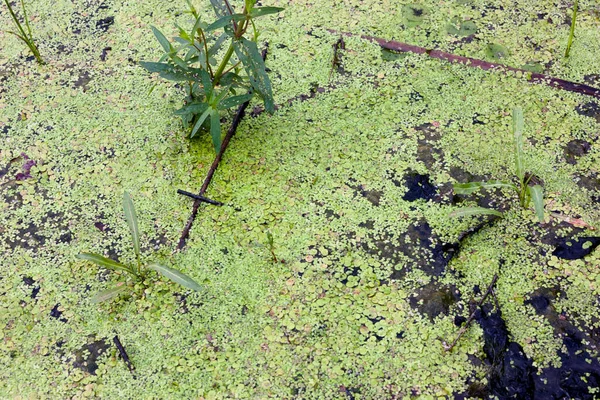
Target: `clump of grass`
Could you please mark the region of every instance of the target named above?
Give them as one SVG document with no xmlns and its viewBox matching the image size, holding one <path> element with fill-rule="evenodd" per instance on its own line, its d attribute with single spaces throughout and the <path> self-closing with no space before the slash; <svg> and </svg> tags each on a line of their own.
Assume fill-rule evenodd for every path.
<svg viewBox="0 0 600 400">
<path fill-rule="evenodd" d="M 454 193 L 462 195 L 469 195 L 481 189 L 507 188 L 512 189 L 516 192 L 519 198 L 520 207 L 527 208 L 532 200 L 539 222 L 544 222 L 544 213 L 543 190 L 542 186 L 536 182 L 537 178 L 533 174 L 526 172 L 525 167 L 523 154 L 523 111 L 519 108 L 513 109 L 513 128 L 515 159 L 515 171 L 518 182 L 502 181 L 497 180 L 481 182 L 470 182 L 462 184 L 457 183 L 453 185 Z M 479 207 L 467 207 L 451 212 L 450 216 L 459 216 L 480 215 L 484 214 L 502 216 L 502 213 L 496 210 Z"/>
<path fill-rule="evenodd" d="M 11 31 L 6 30 L 6 32 L 14 35 L 21 40 L 27 45 L 34 56 L 37 62 L 41 65 L 45 64 L 44 60 L 42 59 L 38 49 L 34 42 L 32 33 L 23 0 L 21 0 L 21 6 L 23 14 L 23 18 L 26 28 L 26 32 L 16 15 L 9 1 L 7 0 L 3 0 L 8 8 L 10 14 L 19 32 Z"/>
<path fill-rule="evenodd" d="M 575 28 L 577 15 L 578 7 L 578 0 L 574 1 L 573 11 L 570 29 L 570 32 L 566 49 L 565 53 L 565 57 L 569 57 L 569 55 L 572 44 L 574 37 Z"/>
<path fill-rule="evenodd" d="M 161 274 L 172 281 L 192 290 L 201 291 L 201 286 L 188 276 L 174 269 L 155 262 L 144 266 L 141 261 L 139 231 L 136 214 L 132 200 L 127 191 L 124 195 L 123 206 L 126 220 L 130 230 L 137 263 L 133 266 L 128 266 L 95 253 L 81 253 L 76 256 L 80 259 L 90 261 L 100 266 L 119 273 L 123 273 L 132 278 L 133 282 L 138 283 L 145 281 L 148 270 L 153 270 Z M 118 283 L 115 287 L 102 291 L 93 296 L 91 300 L 94 304 L 112 299 L 128 290 L 132 290 L 127 281 L 123 281 Z"/>
</svg>

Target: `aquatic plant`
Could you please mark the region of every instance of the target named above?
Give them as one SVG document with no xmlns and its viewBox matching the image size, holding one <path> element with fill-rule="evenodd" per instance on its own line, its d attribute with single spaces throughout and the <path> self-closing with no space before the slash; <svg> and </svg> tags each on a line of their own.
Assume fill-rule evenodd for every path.
<svg viewBox="0 0 600 400">
<path fill-rule="evenodd" d="M 569 57 L 569 55 L 573 40 L 574 36 L 576 21 L 578 9 L 578 0 L 575 0 L 574 3 L 573 8 L 573 12 L 571 20 L 570 32 L 567 45 L 565 52 L 565 57 Z"/>
<path fill-rule="evenodd" d="M 34 42 L 32 33 L 23 0 L 21 0 L 21 6 L 23 14 L 23 18 L 27 30 L 26 32 L 16 15 L 9 1 L 7 0 L 3 0 L 8 8 L 10 14 L 19 32 L 11 31 L 6 30 L 6 32 L 14 35 L 21 40 L 27 45 L 34 56 L 37 62 L 41 65 L 45 64 L 41 56 L 37 47 Z"/>
<path fill-rule="evenodd" d="M 453 184 L 454 193 L 462 195 L 469 195 L 481 189 L 507 188 L 512 189 L 518 194 L 520 206 L 524 208 L 528 208 L 531 201 L 533 202 L 537 217 L 539 222 L 543 222 L 544 218 L 543 189 L 534 175 L 526 172 L 524 163 L 523 150 L 523 111 L 519 108 L 514 108 L 512 117 L 514 141 L 515 161 L 515 171 L 518 181 L 518 185 L 508 181 L 499 181 L 499 180 L 480 182 L 470 182 L 462 184 L 458 183 Z M 484 214 L 488 214 L 500 216 L 503 214 L 498 211 L 481 207 L 466 207 L 452 212 L 449 216 L 462 216 Z"/>
<path fill-rule="evenodd" d="M 278 13 L 284 9 L 277 7 L 255 7 L 257 0 L 246 0 L 241 13 L 235 13 L 228 0 L 210 0 L 217 19 L 210 23 L 203 21 L 189 0 L 186 0 L 195 22 L 189 32 L 178 25 L 179 35 L 174 38 L 176 45 L 172 44 L 159 29 L 152 27 L 153 32 L 165 53 L 158 62 L 140 62 L 141 66 L 151 73 L 157 73 L 164 79 L 179 82 L 185 82 L 186 97 L 184 106 L 175 112 L 182 120 L 187 130 L 191 127 L 190 136 L 192 137 L 202 128 L 210 132 L 216 154 L 221 148 L 220 112 L 247 102 L 257 93 L 263 100 L 266 111 L 273 113 L 275 108 L 270 80 L 266 72 L 264 61 L 256 44 L 259 34 L 254 21 L 258 17 Z M 223 54 L 221 50 L 228 40 L 229 45 Z M 239 75 L 243 67 L 247 76 Z M 245 37 L 251 30 L 250 39 Z M 215 32 L 223 30 L 218 36 Z M 217 62 L 218 55 L 222 58 Z"/>
<path fill-rule="evenodd" d="M 175 269 L 167 267 L 158 263 L 153 263 L 143 266 L 140 259 L 140 246 L 139 231 L 136 214 L 133 203 L 129 194 L 125 191 L 123 202 L 124 213 L 130 230 L 137 263 L 133 266 L 128 266 L 95 253 L 81 253 L 77 255 L 77 258 L 95 263 L 100 266 L 116 272 L 125 273 L 137 283 L 145 281 L 148 269 L 158 272 L 170 280 L 190 289 L 198 291 L 201 290 L 201 286 L 188 276 Z M 102 291 L 92 297 L 92 302 L 96 303 L 112 299 L 131 288 L 124 280 L 115 287 Z"/>
</svg>

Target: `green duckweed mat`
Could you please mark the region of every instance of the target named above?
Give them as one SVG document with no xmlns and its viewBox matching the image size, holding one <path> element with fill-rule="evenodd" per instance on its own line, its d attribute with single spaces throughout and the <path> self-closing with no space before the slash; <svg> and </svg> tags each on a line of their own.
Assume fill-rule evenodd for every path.
<svg viewBox="0 0 600 400">
<path fill-rule="evenodd" d="M 175 36 L 175 23 L 189 24 L 185 3 L 60 0 L 26 3 L 36 42 L 47 65 L 37 66 L 19 39 L 0 30 L 0 332 L 0 398 L 150 398 L 212 399 L 225 398 L 364 399 L 486 397 L 496 393 L 482 323 L 474 322 L 451 352 L 444 352 L 496 273 L 499 278 L 486 304 L 500 311 L 510 340 L 521 348 L 538 391 L 542 380 L 534 376 L 563 368 L 572 353 L 565 338 L 576 338 L 578 351 L 590 366 L 574 379 L 582 398 L 593 398 L 600 375 L 596 360 L 600 338 L 600 249 L 574 261 L 552 255 L 561 238 L 592 237 L 600 221 L 600 106 L 599 99 L 528 83 L 523 76 L 483 71 L 411 54 L 393 54 L 357 37 L 348 37 L 332 75 L 333 44 L 340 38 L 326 29 L 371 35 L 541 72 L 600 88 L 600 8 L 595 0 L 580 1 L 576 35 L 569 59 L 564 59 L 572 7 L 570 1 L 375 1 L 275 0 L 266 5 L 286 7 L 280 15 L 260 21 L 261 43 L 269 42 L 267 61 L 279 110 L 273 115 L 245 116 L 206 194 L 227 204 L 222 207 L 202 206 L 184 251 L 174 251 L 193 204 L 175 190 L 198 191 L 214 156 L 208 135 L 190 141 L 173 111 L 182 105 L 183 94 L 177 87 L 145 72 L 136 62 L 157 60 L 161 53 L 149 25 Z M 195 294 L 159 278 L 147 289 L 108 304 L 91 305 L 90 296 L 116 282 L 116 276 L 74 257 L 89 250 L 126 262 L 135 261 L 121 204 L 123 191 L 130 192 L 138 212 L 144 257 L 179 269 L 203 285 L 204 291 Z M 485 179 L 513 179 L 512 107 L 522 107 L 525 117 L 525 160 L 529 172 L 544 181 L 546 222 L 538 224 L 533 209 L 521 209 L 513 193 L 493 192 L 461 198 L 452 195 L 451 183 Z M 449 218 L 449 212 L 474 203 L 505 210 L 504 219 Z M 117 334 L 136 369 L 132 375 L 112 342 Z M 311 99 L 286 102 L 318 87 L 326 88 Z M 0 26 L 13 26 L 4 3 L 0 8 Z M 194 3 L 212 20 L 208 1 Z M 277 262 L 272 261 L 267 234 L 272 234 Z"/>
</svg>

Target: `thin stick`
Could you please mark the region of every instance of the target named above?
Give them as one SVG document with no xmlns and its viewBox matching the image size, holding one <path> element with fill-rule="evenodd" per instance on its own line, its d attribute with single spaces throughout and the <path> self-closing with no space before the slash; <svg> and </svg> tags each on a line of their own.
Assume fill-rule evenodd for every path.
<svg viewBox="0 0 600 400">
<path fill-rule="evenodd" d="M 451 63 L 457 63 L 486 70 L 490 70 L 499 71 L 504 73 L 511 72 L 515 72 L 522 73 L 527 80 L 534 83 L 547 85 L 556 88 L 568 91 L 580 93 L 600 99 L 600 89 L 583 84 L 576 83 L 542 74 L 511 67 L 501 64 L 487 62 L 483 60 L 460 56 L 434 49 L 428 49 L 421 47 L 400 42 L 386 40 L 381 38 L 365 35 L 360 35 L 328 29 L 330 33 L 338 34 L 349 37 L 358 36 L 366 40 L 377 43 L 383 48 L 390 50 L 402 52 L 409 52 L 417 54 L 424 54 L 434 58 L 447 61 Z"/>
<path fill-rule="evenodd" d="M 129 357 L 124 347 L 120 341 L 117 335 L 115 335 L 113 339 L 113 341 L 118 350 L 121 357 L 123 359 L 131 373 L 133 374 L 135 369 L 129 358 Z"/>
<path fill-rule="evenodd" d="M 178 189 L 176 193 L 187 196 L 206 203 L 218 206 L 222 206 L 225 204 L 224 203 L 213 200 L 203 196 L 194 194 L 180 189 Z"/>
<path fill-rule="evenodd" d="M 498 274 L 495 274 L 485 294 L 478 303 L 476 308 L 470 316 L 466 322 L 459 331 L 458 335 L 451 345 L 443 344 L 445 352 L 450 352 L 460 339 L 467 330 L 475 316 L 476 311 L 481 307 L 483 303 L 492 291 L 498 278 Z"/>
<path fill-rule="evenodd" d="M 233 121 L 222 143 L 220 151 L 216 156 L 199 191 L 199 196 L 203 196 L 207 189 L 229 143 L 242 119 L 249 102 L 249 100 L 239 106 Z M 177 247 L 178 250 L 182 250 L 185 246 L 190 231 L 202 201 L 196 199 L 193 205 L 192 212 L 181 234 Z M 262 52 L 262 57 L 265 61 L 268 49 L 268 45 Z"/>
</svg>

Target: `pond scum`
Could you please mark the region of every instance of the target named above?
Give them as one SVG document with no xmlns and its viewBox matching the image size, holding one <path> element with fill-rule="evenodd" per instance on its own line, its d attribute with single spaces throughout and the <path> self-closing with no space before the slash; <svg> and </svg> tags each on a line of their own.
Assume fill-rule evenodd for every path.
<svg viewBox="0 0 600 400">
<path fill-rule="evenodd" d="M 184 250 L 176 251 L 180 234 L 190 214 L 192 199 L 177 194 L 177 189 L 197 193 L 215 154 L 210 136 L 203 133 L 191 140 L 173 111 L 182 106 L 182 90 L 145 72 L 137 62 L 157 59 L 162 55 L 149 27 L 153 25 L 171 38 L 190 21 L 186 5 L 153 0 L 142 2 L 27 1 L 25 5 L 35 42 L 46 64 L 39 66 L 19 39 L 0 30 L 0 249 L 3 261 L 0 273 L 0 398 L 186 398 L 385 399 L 416 398 L 596 398 L 600 384 L 599 341 L 600 252 L 595 228 L 600 222 L 600 104 L 595 97 L 528 83 L 526 75 L 485 71 L 416 54 L 389 52 L 358 36 L 346 37 L 332 64 L 339 31 L 369 35 L 533 71 L 598 88 L 600 84 L 600 10 L 596 1 L 579 1 L 575 34 L 568 59 L 564 58 L 573 11 L 568 2 L 485 0 L 427 1 L 273 1 L 266 5 L 286 8 L 277 17 L 261 20 L 259 48 L 268 43 L 267 67 L 278 109 L 273 115 L 251 112 L 242 120 L 205 195 L 224 206 L 201 205 Z M 143 256 L 185 273 L 204 288 L 195 293 L 152 274 L 152 283 L 112 302 L 93 304 L 90 297 L 118 282 L 117 276 L 76 258 L 80 252 L 95 252 L 128 265 L 136 263 L 122 209 L 123 192 L 135 199 Z M 524 110 L 523 152 L 528 172 L 541 179 L 544 191 L 545 222 L 539 223 L 532 207 L 521 209 L 513 195 L 500 189 L 465 196 L 453 194 L 452 183 L 513 179 L 514 163 L 511 112 L 517 106 Z M 471 205 L 503 211 L 503 217 L 448 218 L 450 212 Z M 214 19 L 209 1 L 193 2 L 206 19 Z M 470 316 L 472 321 L 451 351 L 446 350 Z M 0 26 L 12 26 L 5 7 L 0 8 Z M 234 113 L 222 115 L 222 126 L 230 125 Z"/>
</svg>

